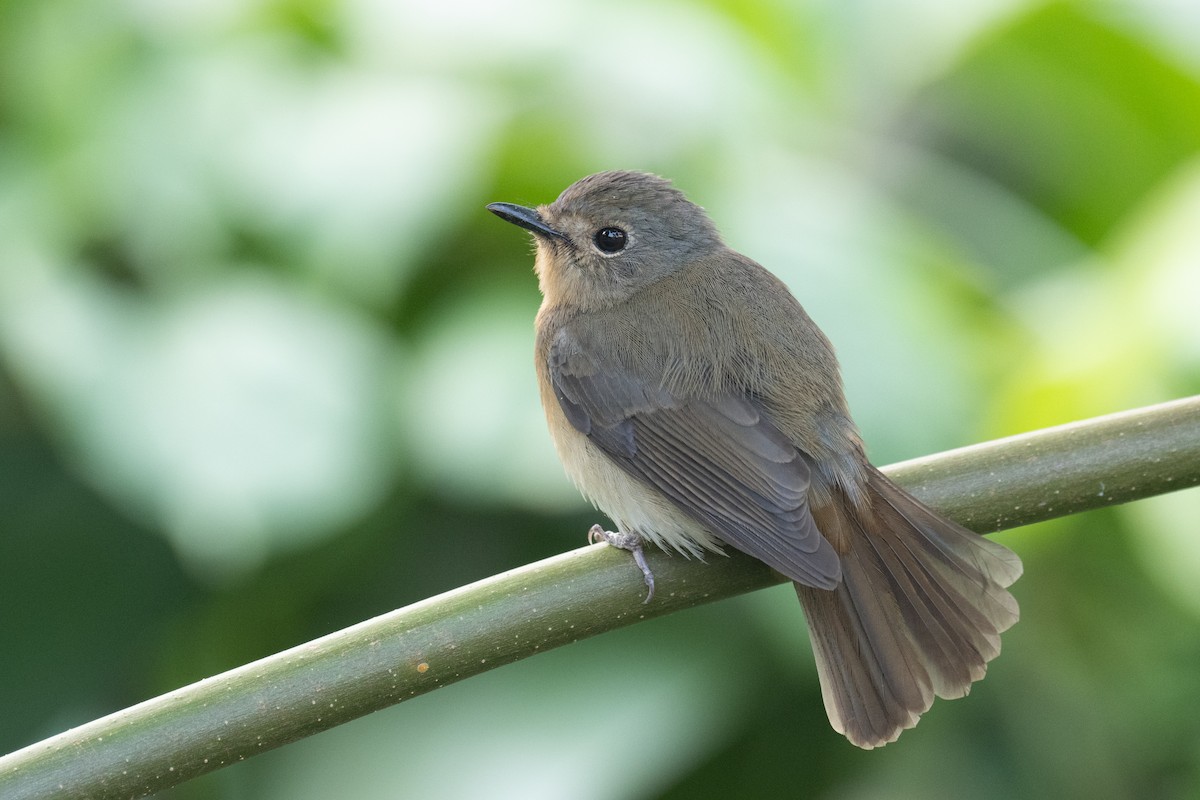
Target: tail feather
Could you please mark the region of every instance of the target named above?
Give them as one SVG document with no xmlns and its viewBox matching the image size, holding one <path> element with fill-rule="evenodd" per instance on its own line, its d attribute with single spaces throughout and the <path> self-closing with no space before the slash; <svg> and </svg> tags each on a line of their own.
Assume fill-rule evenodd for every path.
<svg viewBox="0 0 1200 800">
<path fill-rule="evenodd" d="M 895 740 L 903 730 L 913 726 L 937 696 L 949 699 L 963 696 L 985 673 L 987 663 L 1000 652 L 1000 634 L 1018 620 L 1016 599 L 1005 589 L 1021 575 L 1020 559 L 1005 548 L 943 518 L 900 489 L 878 471 L 872 470 L 867 485 L 870 509 L 859 512 L 837 502 L 814 512 L 818 526 L 842 554 L 842 582 L 832 592 L 795 584 L 809 623 L 825 705 L 832 725 L 859 747 L 870 748 Z"/>
</svg>

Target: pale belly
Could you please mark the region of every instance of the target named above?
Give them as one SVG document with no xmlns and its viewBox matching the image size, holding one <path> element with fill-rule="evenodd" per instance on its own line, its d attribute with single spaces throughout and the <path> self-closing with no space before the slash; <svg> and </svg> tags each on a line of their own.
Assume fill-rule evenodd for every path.
<svg viewBox="0 0 1200 800">
<path fill-rule="evenodd" d="M 682 512 L 670 501 L 621 469 L 581 433 L 571 426 L 556 404 L 547 409 L 547 417 L 555 447 L 568 475 L 590 501 L 614 521 L 622 532 L 635 533 L 664 549 L 672 549 L 688 556 L 702 558 L 705 550 L 723 553 L 723 543 L 705 527 Z"/>
</svg>

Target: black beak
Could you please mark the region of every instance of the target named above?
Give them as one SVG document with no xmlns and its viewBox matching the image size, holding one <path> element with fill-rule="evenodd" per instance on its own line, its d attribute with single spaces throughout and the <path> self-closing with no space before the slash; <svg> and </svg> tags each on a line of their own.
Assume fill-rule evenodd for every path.
<svg viewBox="0 0 1200 800">
<path fill-rule="evenodd" d="M 529 231 L 540 237 L 546 237 L 552 239 L 566 240 L 566 236 L 545 223 L 538 212 L 534 209 L 510 203 L 497 202 L 486 205 L 487 209 L 502 219 Z"/>
</svg>

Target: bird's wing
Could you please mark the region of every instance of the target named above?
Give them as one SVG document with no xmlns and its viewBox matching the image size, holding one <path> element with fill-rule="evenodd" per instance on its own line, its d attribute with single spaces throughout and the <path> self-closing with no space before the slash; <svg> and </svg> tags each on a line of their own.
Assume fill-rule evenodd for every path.
<svg viewBox="0 0 1200 800">
<path fill-rule="evenodd" d="M 558 402 L 569 422 L 625 471 L 660 492 L 728 544 L 760 560 L 800 584 L 823 589 L 835 588 L 841 578 L 838 554 L 818 530 L 808 507 L 810 467 L 807 459 L 775 425 L 766 411 L 752 397 L 729 392 L 712 398 L 680 397 L 622 368 L 612 360 L 600 360 L 562 332 L 549 349 L 549 373 Z"/>
</svg>

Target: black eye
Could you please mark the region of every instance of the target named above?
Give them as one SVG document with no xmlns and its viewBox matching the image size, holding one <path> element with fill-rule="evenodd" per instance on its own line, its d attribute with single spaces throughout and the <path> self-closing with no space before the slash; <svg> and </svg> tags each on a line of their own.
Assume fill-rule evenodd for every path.
<svg viewBox="0 0 1200 800">
<path fill-rule="evenodd" d="M 602 252 L 609 253 L 614 253 L 623 249 L 627 243 L 627 235 L 625 231 L 619 228 L 613 227 L 607 227 L 598 231 L 594 237 L 594 243 Z"/>
</svg>

